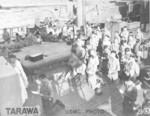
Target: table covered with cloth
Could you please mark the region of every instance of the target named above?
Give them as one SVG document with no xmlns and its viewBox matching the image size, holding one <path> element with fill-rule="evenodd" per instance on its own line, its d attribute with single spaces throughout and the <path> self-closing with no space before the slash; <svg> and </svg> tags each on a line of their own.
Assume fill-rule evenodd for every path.
<svg viewBox="0 0 150 116">
<path fill-rule="evenodd" d="M 0 57 L 0 111 L 2 116 L 6 116 L 7 114 L 6 109 L 4 108 L 15 107 L 21 107 L 24 103 L 27 98 L 27 95 L 26 90 L 22 81 L 22 80 L 10 64 L 6 61 L 4 57 Z"/>
<path fill-rule="evenodd" d="M 43 42 L 45 43 L 40 44 L 27 47 L 23 48 L 20 52 L 15 53 L 16 57 L 20 59 L 23 66 L 27 71 L 31 71 L 31 73 L 34 69 L 38 69 L 43 67 L 50 66 L 52 64 L 58 63 L 63 61 L 67 61 L 69 58 L 71 54 L 71 46 L 67 45 L 67 44 L 62 42 L 61 44 L 61 42 L 57 43 L 51 42 L 53 43 L 47 42 Z M 44 58 L 38 61 L 33 62 L 28 60 L 25 60 L 25 57 L 29 55 L 33 55 L 37 54 L 40 53 L 44 55 Z"/>
</svg>

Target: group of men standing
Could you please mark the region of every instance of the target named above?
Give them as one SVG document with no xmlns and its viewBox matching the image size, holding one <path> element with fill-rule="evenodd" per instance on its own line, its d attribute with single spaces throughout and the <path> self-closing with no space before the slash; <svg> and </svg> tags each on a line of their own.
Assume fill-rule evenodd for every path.
<svg viewBox="0 0 150 116">
<path fill-rule="evenodd" d="M 76 58 L 82 65 L 76 66 L 72 66 L 73 68 L 77 67 L 76 68 L 81 66 L 84 64 L 86 68 L 85 67 L 84 71 L 87 75 L 89 80 L 90 80 L 90 76 L 95 74 L 99 71 L 100 71 L 104 72 L 109 79 L 113 81 L 117 81 L 119 79 L 119 75 L 122 74 L 125 76 L 120 79 L 127 80 L 130 78 L 135 79 L 139 76 L 140 72 L 140 60 L 141 56 L 140 45 L 142 38 L 143 40 L 143 35 L 139 28 L 137 31 L 135 35 L 131 32 L 128 31 L 127 27 L 123 27 L 120 33 L 118 32 L 115 33 L 115 37 L 113 39 L 108 29 L 104 28 L 105 29 L 101 29 L 98 27 L 92 27 L 91 25 L 87 25 L 86 32 L 87 30 L 86 35 L 82 32 L 79 34 L 77 40 L 73 43 L 72 50 L 72 57 L 76 57 Z M 75 59 L 73 63 L 77 63 Z M 106 69 L 104 70 L 101 69 Z"/>
<path fill-rule="evenodd" d="M 122 95 L 125 96 L 127 92 L 128 95 L 129 93 L 128 100 L 130 101 L 129 97 L 134 98 L 130 93 L 134 94 L 137 99 L 139 94 L 138 91 L 142 89 L 142 84 L 138 79 L 140 75 L 140 67 L 141 63 L 142 51 L 140 50 L 141 44 L 144 38 L 143 34 L 140 29 L 140 28 L 137 29 L 135 33 L 129 31 L 127 27 L 123 27 L 121 31 L 119 32 L 115 32 L 115 35 L 113 39 L 112 36 L 110 32 L 107 28 L 100 29 L 100 27 L 99 26 L 95 26 L 88 24 L 86 28 L 86 34 L 83 32 L 81 30 L 75 42 L 73 42 L 72 49 L 72 55 L 69 61 L 69 63 L 72 68 L 73 73 L 74 75 L 78 74 L 83 75 L 79 78 L 84 78 L 94 91 L 98 88 L 101 88 L 101 86 L 106 78 L 111 82 L 114 83 L 119 90 Z M 131 91 L 135 89 L 136 87 L 136 93 Z M 136 103 L 136 106 L 139 102 L 135 100 L 137 104 Z M 100 72 L 103 75 L 99 76 Z M 128 103 L 127 101 L 123 103 Z M 124 97 L 125 99 L 126 101 L 126 97 Z M 127 105 L 127 104 L 123 104 L 123 105 Z M 128 104 L 130 106 L 133 106 L 129 104 Z M 121 89 L 124 88 L 123 90 Z"/>
</svg>

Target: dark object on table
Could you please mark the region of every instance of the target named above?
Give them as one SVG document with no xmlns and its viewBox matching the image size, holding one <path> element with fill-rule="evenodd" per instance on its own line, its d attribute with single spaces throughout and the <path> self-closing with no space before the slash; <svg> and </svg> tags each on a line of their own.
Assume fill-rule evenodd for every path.
<svg viewBox="0 0 150 116">
<path fill-rule="evenodd" d="M 28 56 L 28 60 L 33 61 L 31 62 L 35 62 L 43 59 L 44 55 L 41 53 L 37 53 L 39 54 L 30 55 Z"/>
</svg>

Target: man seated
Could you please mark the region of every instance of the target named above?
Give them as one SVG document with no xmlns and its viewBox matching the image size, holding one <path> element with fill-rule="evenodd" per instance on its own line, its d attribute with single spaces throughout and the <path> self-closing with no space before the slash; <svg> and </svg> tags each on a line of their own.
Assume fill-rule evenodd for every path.
<svg viewBox="0 0 150 116">
<path fill-rule="evenodd" d="M 3 35 L 2 36 L 5 42 L 8 43 L 10 42 L 11 38 L 10 39 L 10 35 L 7 30 L 8 29 L 4 29 L 3 31 Z"/>
<path fill-rule="evenodd" d="M 22 38 L 19 34 L 20 33 L 16 33 L 16 37 L 15 41 L 18 42 L 19 42 L 23 39 Z"/>
<path fill-rule="evenodd" d="M 34 44 L 36 40 L 36 37 L 32 34 L 34 33 L 28 32 L 25 39 L 26 43 L 26 46 L 29 46 Z"/>
</svg>

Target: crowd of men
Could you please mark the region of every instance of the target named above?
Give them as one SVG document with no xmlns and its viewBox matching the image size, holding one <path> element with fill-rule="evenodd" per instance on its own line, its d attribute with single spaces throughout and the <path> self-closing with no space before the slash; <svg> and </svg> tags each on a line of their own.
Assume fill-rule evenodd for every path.
<svg viewBox="0 0 150 116">
<path fill-rule="evenodd" d="M 84 83 L 88 83 L 91 88 L 97 93 L 103 93 L 101 87 L 107 79 L 110 83 L 114 83 L 120 92 L 124 97 L 123 105 L 125 109 L 130 109 L 135 110 L 143 105 L 144 100 L 138 99 L 138 90 L 143 90 L 142 85 L 140 71 L 140 69 L 142 54 L 141 48 L 144 37 L 139 27 L 135 32 L 131 32 L 126 26 L 122 28 L 120 32 L 119 31 L 112 34 L 106 27 L 102 28 L 100 26 L 92 24 L 87 24 L 86 27 L 81 26 L 81 28 L 77 28 L 77 26 L 70 24 L 71 25 L 66 24 L 61 28 L 51 24 L 47 25 L 43 28 L 35 27 L 33 32 L 28 32 L 24 40 L 28 40 L 30 44 L 34 41 L 38 43 L 45 41 L 49 42 L 64 41 L 72 45 L 71 56 L 68 62 L 69 67 L 71 67 L 69 71 L 71 72 L 71 77 L 68 78 L 69 84 L 73 88 L 75 83 L 77 87 Z M 7 44 L 11 42 L 10 37 L 8 32 L 4 29 L 3 38 Z M 16 34 L 16 41 L 21 41 L 22 37 L 18 34 Z M 16 58 L 13 55 L 11 59 Z M 144 97 L 145 91 L 143 91 L 143 95 Z M 4 46 L 3 49 L 7 49 Z"/>
<path fill-rule="evenodd" d="M 95 74 L 99 71 L 103 72 L 112 81 L 118 81 L 118 79 L 125 80 L 130 80 L 128 79 L 136 80 L 140 73 L 141 52 L 140 49 L 141 42 L 143 39 L 143 35 L 139 28 L 135 35 L 127 30 L 127 27 L 122 28 L 122 30 L 120 33 L 118 32 L 115 33 L 115 37 L 111 39 L 111 33 L 106 28 L 102 29 L 98 27 L 92 27 L 88 25 L 86 30 L 87 35 L 85 37 L 85 34 L 81 32 L 78 36 L 78 38 L 73 42 L 72 51 L 72 57 L 75 59 L 74 57 L 80 61 L 82 65 L 81 66 L 84 64 L 86 68 L 85 71 L 90 79 L 90 76 Z M 124 76 L 119 77 L 120 74 Z M 74 59 L 74 63 L 76 63 Z M 73 64 L 71 65 L 75 65 L 77 64 Z M 71 66 L 74 67 L 76 66 Z"/>
<path fill-rule="evenodd" d="M 72 70 L 72 77 L 75 77 L 77 80 L 77 76 L 75 75 L 80 75 L 80 78 L 78 78 L 79 81 L 80 79 L 80 83 L 84 83 L 86 81 L 97 94 L 102 93 L 101 85 L 105 84 L 106 79 L 108 81 L 106 82 L 114 83 L 119 91 L 122 95 L 124 99 L 123 104 L 124 109 L 130 111 L 134 111 L 136 110 L 143 105 L 144 101 L 144 95 L 148 91 L 143 88 L 142 80 L 144 76 L 140 73 L 143 56 L 143 52 L 142 49 L 144 37 L 142 32 L 141 31 L 139 27 L 136 31 L 137 32 L 130 32 L 126 26 L 122 28 L 120 32 L 115 32 L 114 37 L 115 38 L 112 38 L 112 34 L 110 32 L 107 28 L 100 28 L 99 26 L 95 26 L 90 24 L 88 24 L 85 30 L 81 28 L 75 40 L 72 45 L 72 55 L 69 61 L 69 65 L 71 66 Z"/>
</svg>

